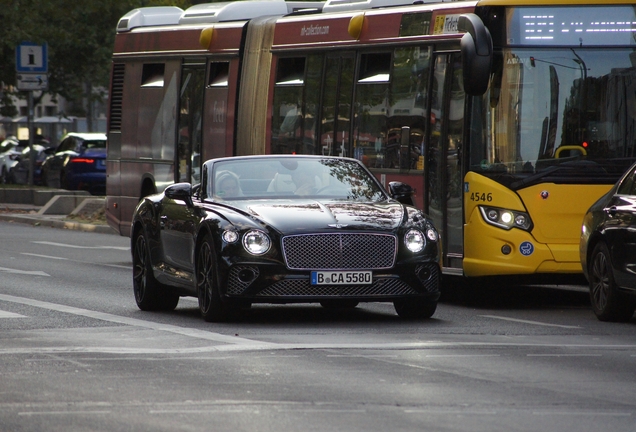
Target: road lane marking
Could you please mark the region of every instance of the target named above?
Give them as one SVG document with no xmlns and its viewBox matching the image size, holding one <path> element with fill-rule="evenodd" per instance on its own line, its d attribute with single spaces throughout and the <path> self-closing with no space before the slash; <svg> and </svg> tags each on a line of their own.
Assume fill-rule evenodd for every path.
<svg viewBox="0 0 636 432">
<path fill-rule="evenodd" d="M 97 265 L 101 265 L 109 267 L 117 268 L 121 269 L 130 270 L 134 267 L 132 265 L 128 266 L 123 265 L 111 264 L 95 264 Z"/>
<path fill-rule="evenodd" d="M 132 265 L 129 266 L 113 264 L 96 263 L 81 261 L 73 261 L 79 263 L 110 267 L 128 270 L 132 269 Z M 21 255 L 25 255 L 30 256 L 41 258 L 59 260 L 71 260 L 68 258 L 45 255 L 40 254 L 26 253 L 21 253 Z"/>
<path fill-rule="evenodd" d="M 546 415 L 572 416 L 570 415 L 579 416 L 583 415 L 588 416 L 606 416 L 627 417 L 631 417 L 633 413 L 629 412 L 617 412 L 595 411 L 533 411 L 532 414 L 535 415 L 548 416 Z"/>
<path fill-rule="evenodd" d="M 4 311 L 0 310 L 0 318 L 26 318 L 26 316 L 15 313 Z"/>
<path fill-rule="evenodd" d="M 522 323 L 536 325 L 554 327 L 573 329 L 580 329 L 580 326 L 576 326 L 562 325 L 546 323 L 542 322 L 526 320 L 512 318 L 492 315 L 479 315 L 482 317 L 509 321 Z"/>
<path fill-rule="evenodd" d="M 45 309 L 77 315 L 104 321 L 168 332 L 195 338 L 224 343 L 235 344 L 261 345 L 265 346 L 276 345 L 266 342 L 256 341 L 235 336 L 229 336 L 211 332 L 159 323 L 121 316 L 69 306 L 9 295 L 0 294 L 0 301 L 4 301 L 32 306 Z M 51 352 L 58 352 L 54 350 Z"/>
<path fill-rule="evenodd" d="M 25 255 L 30 256 L 42 258 L 52 259 L 59 260 L 68 260 L 68 258 L 61 257 L 57 256 L 51 256 L 38 254 L 28 253 L 21 253 L 21 255 Z"/>
<path fill-rule="evenodd" d="M 109 249 L 126 251 L 131 250 L 129 246 L 122 247 L 116 246 L 83 246 L 60 243 L 43 241 L 32 241 L 32 243 L 46 245 L 62 247 L 81 249 Z"/>
<path fill-rule="evenodd" d="M 372 343 L 284 343 L 268 342 L 234 336 L 230 336 L 208 331 L 177 326 L 121 316 L 15 296 L 0 294 L 0 301 L 15 303 L 126 325 L 171 333 L 222 344 L 183 348 L 134 348 L 106 346 L 70 346 L 48 347 L 25 347 L 0 349 L 0 355 L 67 353 L 101 353 L 134 355 L 139 354 L 159 354 L 170 355 L 223 352 L 300 350 L 358 349 L 363 350 L 405 350 L 459 348 L 497 348 L 514 347 L 518 348 L 577 349 L 636 349 L 636 344 L 582 344 L 540 343 L 526 342 L 523 338 L 518 341 L 503 342 L 443 341 L 433 340 L 414 342 Z"/>
<path fill-rule="evenodd" d="M 601 357 L 604 355 L 600 354 L 527 354 L 528 357 Z"/>
<path fill-rule="evenodd" d="M 13 274 L 29 275 L 34 276 L 45 276 L 49 277 L 50 275 L 44 272 L 40 271 L 28 271 L 13 269 L 8 268 L 0 267 L 0 272 L 8 273 Z"/>
<path fill-rule="evenodd" d="M 42 411 L 40 412 L 31 411 L 27 412 L 19 412 L 18 415 L 21 416 L 29 416 L 52 415 L 76 415 L 80 414 L 83 415 L 106 414 L 111 414 L 111 411 Z"/>
</svg>

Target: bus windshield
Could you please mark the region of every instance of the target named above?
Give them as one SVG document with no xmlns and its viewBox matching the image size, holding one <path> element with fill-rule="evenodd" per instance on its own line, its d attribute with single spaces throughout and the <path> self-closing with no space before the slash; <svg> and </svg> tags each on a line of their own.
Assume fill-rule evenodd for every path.
<svg viewBox="0 0 636 432">
<path fill-rule="evenodd" d="M 513 189 L 544 182 L 596 184 L 612 184 L 630 165 L 636 157 L 636 52 L 633 48 L 588 48 L 578 47 L 505 48 L 496 53 L 490 87 L 484 96 L 474 98 L 472 108 L 470 170 L 483 174 Z"/>
</svg>

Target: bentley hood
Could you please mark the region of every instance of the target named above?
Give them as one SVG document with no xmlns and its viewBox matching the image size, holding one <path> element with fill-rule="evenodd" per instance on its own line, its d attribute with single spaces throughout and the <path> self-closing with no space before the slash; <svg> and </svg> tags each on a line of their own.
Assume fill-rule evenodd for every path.
<svg viewBox="0 0 636 432">
<path fill-rule="evenodd" d="M 288 234 L 329 230 L 330 228 L 352 230 L 378 230 L 395 231 L 402 222 L 405 216 L 404 205 L 394 202 L 366 203 L 344 202 L 320 202 L 312 200 L 302 201 L 282 201 L 262 203 L 252 201 L 238 202 L 234 205 L 255 218 L 281 232 Z"/>
</svg>

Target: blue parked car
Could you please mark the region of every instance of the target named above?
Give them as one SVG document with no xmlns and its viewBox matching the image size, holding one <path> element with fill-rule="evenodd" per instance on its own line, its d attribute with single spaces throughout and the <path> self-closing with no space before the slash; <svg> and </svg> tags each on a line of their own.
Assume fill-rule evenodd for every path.
<svg viewBox="0 0 636 432">
<path fill-rule="evenodd" d="M 71 190 L 86 190 L 94 195 L 104 195 L 106 186 L 106 135 L 102 133 L 73 133 L 68 134 L 64 137 L 54 153 L 45 160 L 42 166 L 42 174 L 43 182 L 46 186 Z"/>
<path fill-rule="evenodd" d="M 589 282 L 591 306 L 599 320 L 623 322 L 631 320 L 636 308 L 636 164 L 634 164 L 608 193 L 591 206 L 584 217 L 580 242 L 580 255 L 583 271 Z"/>
</svg>

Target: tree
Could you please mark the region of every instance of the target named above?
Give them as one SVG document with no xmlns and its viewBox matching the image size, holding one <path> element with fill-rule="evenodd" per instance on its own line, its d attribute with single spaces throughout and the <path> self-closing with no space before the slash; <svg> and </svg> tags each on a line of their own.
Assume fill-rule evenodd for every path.
<svg viewBox="0 0 636 432">
<path fill-rule="evenodd" d="M 191 5 L 191 0 L 82 0 L 0 0 L 0 83 L 4 83 L 0 105 L 0 115 L 13 116 L 17 114 L 10 96 L 25 97 L 25 93 L 11 87 L 16 84 L 15 59 L 15 51 L 17 46 L 24 41 L 47 45 L 48 53 L 49 94 L 60 95 L 80 108 L 80 112 L 66 114 L 86 115 L 83 111 L 84 102 L 102 101 L 105 97 L 109 82 L 110 65 L 117 22 L 124 14 L 133 9 L 144 6 L 175 5 L 185 9 Z M 43 95 L 35 92 L 34 96 L 36 104 Z"/>
</svg>

